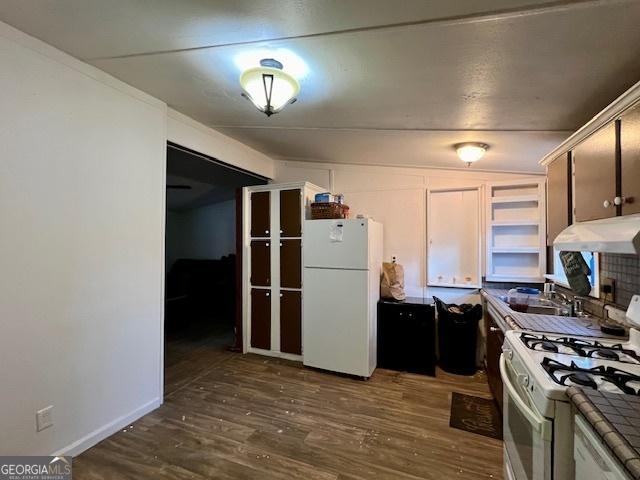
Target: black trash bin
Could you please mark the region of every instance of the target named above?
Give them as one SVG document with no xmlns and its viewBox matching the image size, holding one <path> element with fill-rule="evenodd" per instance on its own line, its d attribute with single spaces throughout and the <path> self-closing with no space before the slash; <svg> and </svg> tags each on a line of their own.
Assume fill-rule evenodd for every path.
<svg viewBox="0 0 640 480">
<path fill-rule="evenodd" d="M 473 375 L 476 371 L 476 357 L 478 324 L 482 316 L 482 306 L 466 304 L 458 305 L 445 303 L 437 297 L 433 297 L 435 302 L 438 315 L 438 336 L 439 356 L 438 363 L 441 368 L 447 372 L 464 375 Z"/>
</svg>

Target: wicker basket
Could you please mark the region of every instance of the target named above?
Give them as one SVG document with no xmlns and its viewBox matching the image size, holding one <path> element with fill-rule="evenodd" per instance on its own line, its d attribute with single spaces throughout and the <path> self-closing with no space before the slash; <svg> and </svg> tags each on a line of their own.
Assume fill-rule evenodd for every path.
<svg viewBox="0 0 640 480">
<path fill-rule="evenodd" d="M 349 215 L 349 207 L 346 205 L 337 203 L 319 202 L 315 202 L 311 204 L 311 218 L 315 220 L 318 219 L 346 219 Z"/>
</svg>

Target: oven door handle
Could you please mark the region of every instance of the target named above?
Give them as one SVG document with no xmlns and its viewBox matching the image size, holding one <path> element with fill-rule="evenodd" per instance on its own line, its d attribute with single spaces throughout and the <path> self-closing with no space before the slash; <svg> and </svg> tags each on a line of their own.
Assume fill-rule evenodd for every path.
<svg viewBox="0 0 640 480">
<path fill-rule="evenodd" d="M 518 409 L 527 419 L 537 432 L 539 432 L 543 440 L 547 441 L 551 440 L 552 434 L 549 421 L 545 418 L 530 408 L 524 401 L 511 381 L 507 373 L 507 361 L 503 353 L 501 354 L 500 361 L 500 371 L 502 380 L 505 387 L 510 398 L 515 402 Z"/>
</svg>

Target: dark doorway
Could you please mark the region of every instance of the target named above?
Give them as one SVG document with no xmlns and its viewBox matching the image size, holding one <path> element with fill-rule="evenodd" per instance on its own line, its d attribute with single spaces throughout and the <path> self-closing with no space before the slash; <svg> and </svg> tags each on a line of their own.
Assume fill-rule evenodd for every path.
<svg viewBox="0 0 640 480">
<path fill-rule="evenodd" d="M 241 296 L 239 291 L 241 267 L 241 241 L 237 238 L 242 209 L 237 203 L 243 197 L 237 194 L 242 187 L 267 183 L 266 179 L 175 144 L 168 143 L 167 149 L 165 266 L 166 270 L 165 297 L 165 395 L 170 393 L 201 372 L 189 371 L 191 356 L 214 355 L 224 349 L 241 345 L 241 333 L 235 324 L 241 313 Z"/>
</svg>

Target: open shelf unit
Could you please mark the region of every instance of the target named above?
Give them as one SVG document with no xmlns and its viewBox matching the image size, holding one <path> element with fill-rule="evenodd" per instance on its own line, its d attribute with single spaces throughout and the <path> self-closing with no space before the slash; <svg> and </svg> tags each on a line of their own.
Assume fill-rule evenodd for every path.
<svg viewBox="0 0 640 480">
<path fill-rule="evenodd" d="M 487 185 L 486 242 L 486 280 L 501 282 L 543 282 L 546 268 L 545 178 L 531 179 L 491 183 Z"/>
</svg>

